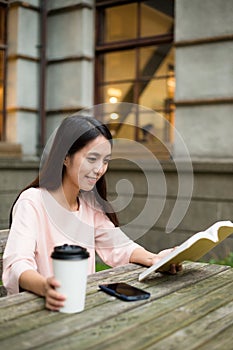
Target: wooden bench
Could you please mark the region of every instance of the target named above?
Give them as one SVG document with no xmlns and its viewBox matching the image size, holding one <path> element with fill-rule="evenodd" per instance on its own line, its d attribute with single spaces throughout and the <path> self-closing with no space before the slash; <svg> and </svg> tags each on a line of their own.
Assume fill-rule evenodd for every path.
<svg viewBox="0 0 233 350">
<path fill-rule="evenodd" d="M 3 254 L 7 240 L 9 230 L 5 229 L 7 230 L 0 230 L 0 280 L 2 280 L 2 276 L 3 262 Z M 5 290 L 4 286 L 0 285 L 0 297 L 5 296 L 6 296 L 6 288 Z"/>
</svg>

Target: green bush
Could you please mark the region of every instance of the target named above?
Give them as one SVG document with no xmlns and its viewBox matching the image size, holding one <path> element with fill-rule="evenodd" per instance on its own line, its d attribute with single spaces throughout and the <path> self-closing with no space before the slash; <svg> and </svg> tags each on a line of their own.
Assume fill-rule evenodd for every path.
<svg viewBox="0 0 233 350">
<path fill-rule="evenodd" d="M 213 264 L 217 264 L 230 266 L 233 267 L 233 252 L 230 252 L 225 258 L 221 259 L 215 259 L 213 258 L 209 260 L 209 263 Z"/>
<path fill-rule="evenodd" d="M 96 262 L 96 272 L 108 269 L 111 268 L 109 266 L 101 262 Z"/>
</svg>

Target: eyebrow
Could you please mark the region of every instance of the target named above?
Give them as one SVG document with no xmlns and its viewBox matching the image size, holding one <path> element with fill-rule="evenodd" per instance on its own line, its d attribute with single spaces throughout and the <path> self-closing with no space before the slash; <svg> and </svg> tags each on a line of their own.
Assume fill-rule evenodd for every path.
<svg viewBox="0 0 233 350">
<path fill-rule="evenodd" d="M 101 154 L 97 152 L 90 152 L 86 155 L 90 155 L 101 156 Z M 111 157 L 111 153 L 107 155 L 106 154 L 105 159 L 107 157 Z"/>
</svg>

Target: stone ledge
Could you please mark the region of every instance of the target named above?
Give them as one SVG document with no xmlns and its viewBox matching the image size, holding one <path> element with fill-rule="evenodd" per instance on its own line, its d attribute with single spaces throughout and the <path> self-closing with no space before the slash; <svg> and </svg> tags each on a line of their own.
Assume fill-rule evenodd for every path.
<svg viewBox="0 0 233 350">
<path fill-rule="evenodd" d="M 20 144 L 7 142 L 0 142 L 0 158 L 18 158 L 16 159 L 22 158 L 22 148 Z"/>
<path fill-rule="evenodd" d="M 134 158 L 131 153 L 127 159 L 126 154 L 127 153 L 118 154 L 120 159 L 114 159 L 109 163 L 109 168 L 114 171 L 140 171 L 137 165 L 139 163 L 141 167 L 143 165 L 143 170 L 154 171 L 161 171 L 161 166 L 164 172 L 177 172 L 177 166 L 179 166 L 179 170 L 188 171 L 188 172 L 192 171 L 196 174 L 197 173 L 206 173 L 233 174 L 233 158 L 219 159 L 215 158 L 191 159 L 191 167 L 190 164 L 190 159 L 188 162 L 184 160 L 180 159 L 173 159 L 165 160 L 163 159 L 159 160 L 160 165 L 157 165 L 149 159 L 143 158 L 145 159 L 140 158 L 140 155 L 136 154 L 135 153 Z"/>
<path fill-rule="evenodd" d="M 34 170 L 34 169 L 38 170 L 40 165 L 40 160 L 37 158 L 27 158 L 23 156 L 21 157 L 23 158 L 8 158 L 0 157 L 0 169 L 3 170 L 16 170 L 16 171 L 21 169 L 24 170 Z"/>
</svg>

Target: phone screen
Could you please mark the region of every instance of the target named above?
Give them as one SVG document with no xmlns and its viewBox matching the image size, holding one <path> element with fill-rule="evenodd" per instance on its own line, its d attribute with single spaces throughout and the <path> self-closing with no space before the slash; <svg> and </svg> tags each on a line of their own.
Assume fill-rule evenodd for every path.
<svg viewBox="0 0 233 350">
<path fill-rule="evenodd" d="M 109 294 L 117 297 L 123 300 L 128 301 L 133 301 L 138 300 L 147 299 L 150 297 L 150 293 L 147 292 L 143 290 L 122 282 L 118 282 L 120 283 L 113 283 L 101 285 L 99 285 L 99 288 L 105 292 Z"/>
</svg>

